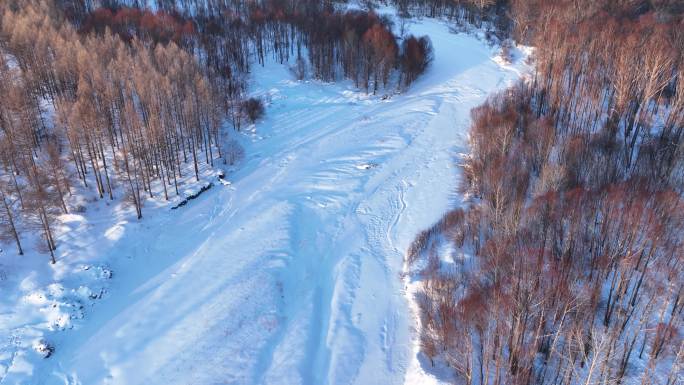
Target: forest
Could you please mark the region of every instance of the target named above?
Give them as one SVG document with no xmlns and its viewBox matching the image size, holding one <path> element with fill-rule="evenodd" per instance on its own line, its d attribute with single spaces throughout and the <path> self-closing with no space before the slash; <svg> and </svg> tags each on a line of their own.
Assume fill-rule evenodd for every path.
<svg viewBox="0 0 684 385">
<path fill-rule="evenodd" d="M 405 256 L 411 275 L 421 282 L 417 296 L 420 350 L 430 368 L 446 368 L 458 385 L 680 384 L 684 367 L 684 72 L 684 3 L 676 0 L 391 0 L 403 18 L 414 16 L 446 19 L 457 29 L 482 31 L 485 39 L 506 49 L 513 42 L 534 47 L 532 74 L 473 110 L 468 157 L 459 165 L 463 177 L 453 182 L 466 201 L 416 237 Z M 234 135 L 266 114 L 264 101 L 249 94 L 252 69 L 274 60 L 289 68 L 294 78 L 329 82 L 346 80 L 365 93 L 387 97 L 405 91 L 427 71 L 434 55 L 429 37 L 407 35 L 389 19 L 371 11 L 346 9 L 346 1 L 284 0 L 7 0 L 0 2 L 0 222 L 0 240 L 14 246 L 18 255 L 33 246 L 56 263 L 59 216 L 89 209 L 75 196 L 81 191 L 93 192 L 99 201 L 124 201 L 140 220 L 148 203 L 180 196 L 186 179 L 200 181 L 200 168 L 238 163 L 244 152 Z M 41 235 L 36 246 L 24 242 L 34 233 Z M 446 247 L 452 263 L 443 258 Z"/>
<path fill-rule="evenodd" d="M 460 165 L 464 175 L 458 189 L 468 197 L 463 207 L 455 209 L 417 237 L 406 254 L 413 273 L 422 280 L 416 299 L 420 310 L 421 350 L 432 366 L 443 365 L 455 376 L 457 384 L 680 384 L 684 367 L 684 238 L 684 136 L 684 6 L 679 1 L 518 1 L 496 2 L 507 9 L 504 21 L 495 22 L 501 35 L 535 47 L 533 75 L 472 111 L 469 157 Z M 447 244 L 455 261 L 446 263 L 440 253 Z M 449 13 L 440 2 L 434 2 L 435 12 Z"/>
<path fill-rule="evenodd" d="M 258 2 L 228 1 L 214 3 L 164 2 L 149 4 L 122 1 L 14 0 L 0 4 L 0 143 L 0 238 L 16 245 L 17 253 L 23 255 L 22 233 L 34 231 L 41 233 L 38 250 L 49 254 L 55 264 L 56 237 L 54 233 L 59 216 L 74 210 L 87 210 L 87 206 L 70 202 L 75 186 L 95 190 L 100 200 L 124 199 L 141 219 L 146 200 L 180 196 L 179 185 L 185 176 L 193 175 L 198 182 L 200 166 L 237 162 L 244 152 L 226 127 L 239 131 L 246 121 L 252 123 L 264 114 L 263 102 L 246 94 L 251 65 L 263 65 L 268 58 L 290 66 L 297 79 L 308 77 L 330 82 L 344 77 L 368 93 L 394 93 L 406 89 L 428 67 L 433 54 L 427 37 L 395 36 L 389 21 L 367 11 L 342 11 L 325 2 L 270 1 Z"/>
</svg>

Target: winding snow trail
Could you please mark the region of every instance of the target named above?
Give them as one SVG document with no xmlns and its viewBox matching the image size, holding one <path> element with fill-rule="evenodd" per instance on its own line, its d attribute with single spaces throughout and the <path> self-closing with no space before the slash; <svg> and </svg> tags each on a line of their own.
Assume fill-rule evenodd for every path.
<svg viewBox="0 0 684 385">
<path fill-rule="evenodd" d="M 399 384 L 416 381 L 413 324 L 400 278 L 404 251 L 418 231 L 436 221 L 449 205 L 457 172 L 455 157 L 465 150 L 469 110 L 483 101 L 487 94 L 506 85 L 519 76 L 518 65 L 507 67 L 493 60 L 495 52 L 471 36 L 450 34 L 446 25 L 427 20 L 411 27 L 413 33 L 430 35 L 435 49 L 435 61 L 427 74 L 405 94 L 382 101 L 337 85 L 292 82 L 286 67 L 275 64 L 255 70 L 256 90 L 271 97 L 266 120 L 258 125 L 258 132 L 246 138 L 248 159 L 236 174 L 231 175 L 232 187 L 216 187 L 181 210 L 143 221 L 144 231 L 127 231 L 110 253 L 117 272 L 110 291 L 79 329 L 60 333 L 56 354 L 34 373 L 35 383 L 54 384 L 200 385 L 215 384 Z"/>
</svg>

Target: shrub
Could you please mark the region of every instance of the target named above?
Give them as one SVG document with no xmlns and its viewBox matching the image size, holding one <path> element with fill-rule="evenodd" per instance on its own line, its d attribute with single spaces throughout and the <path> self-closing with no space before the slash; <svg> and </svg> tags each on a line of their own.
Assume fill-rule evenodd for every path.
<svg viewBox="0 0 684 385">
<path fill-rule="evenodd" d="M 242 108 L 244 113 L 245 113 L 250 122 L 254 123 L 264 115 L 265 111 L 264 105 L 261 99 L 257 98 L 249 98 L 243 102 Z"/>
</svg>

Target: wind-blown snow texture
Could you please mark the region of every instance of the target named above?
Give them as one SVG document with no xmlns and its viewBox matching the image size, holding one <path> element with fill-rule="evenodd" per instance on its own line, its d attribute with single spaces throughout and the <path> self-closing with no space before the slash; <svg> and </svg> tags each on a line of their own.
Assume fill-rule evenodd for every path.
<svg viewBox="0 0 684 385">
<path fill-rule="evenodd" d="M 469 111 L 494 90 L 501 89 L 520 76 L 521 62 L 508 66 L 495 58 L 497 52 L 472 36 L 451 34 L 445 24 L 426 20 L 411 26 L 412 33 L 430 35 L 435 49 L 435 60 L 428 72 L 407 93 L 384 100 L 354 91 L 345 83 L 294 82 L 286 67 L 275 63 L 254 71 L 255 92 L 271 99 L 266 118 L 245 140 L 248 159 L 231 178 L 232 186 L 217 186 L 180 210 L 153 213 L 140 224 L 117 226 L 115 239 L 96 251 L 107 256 L 115 273 L 108 292 L 77 329 L 51 334 L 56 349 L 51 358 L 26 360 L 29 370 L 7 372 L 2 384 L 128 384 L 132 385 L 279 384 L 382 384 L 424 383 L 430 379 L 417 362 L 413 319 L 401 277 L 404 252 L 416 233 L 436 221 L 451 203 L 459 153 L 465 152 Z"/>
</svg>

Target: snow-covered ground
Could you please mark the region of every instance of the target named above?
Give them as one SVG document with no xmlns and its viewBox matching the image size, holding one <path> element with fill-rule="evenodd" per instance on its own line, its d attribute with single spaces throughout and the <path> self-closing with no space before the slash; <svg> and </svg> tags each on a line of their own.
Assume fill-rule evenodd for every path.
<svg viewBox="0 0 684 385">
<path fill-rule="evenodd" d="M 447 25 L 427 19 L 409 27 L 415 35 L 430 35 L 435 49 L 435 62 L 407 93 L 384 100 L 354 91 L 348 83 L 295 82 L 286 67 L 273 63 L 254 71 L 254 92 L 270 98 L 266 119 L 244 137 L 247 158 L 239 170 L 230 176 L 231 185 L 218 185 L 179 210 L 159 209 L 139 223 L 113 223 L 106 233 L 93 235 L 93 246 L 88 249 L 116 273 L 107 283 L 108 291 L 73 329 L 51 333 L 47 337 L 56 350 L 47 360 L 32 352 L 20 354 L 0 372 L 0 384 L 165 384 L 423 384 L 436 380 L 419 365 L 414 336 L 415 325 L 401 277 L 404 252 L 417 232 L 435 222 L 457 197 L 454 193 L 458 154 L 465 152 L 470 110 L 490 93 L 511 83 L 525 67 L 521 58 L 509 66 L 495 56 L 498 52 L 472 36 L 451 34 Z"/>
</svg>

